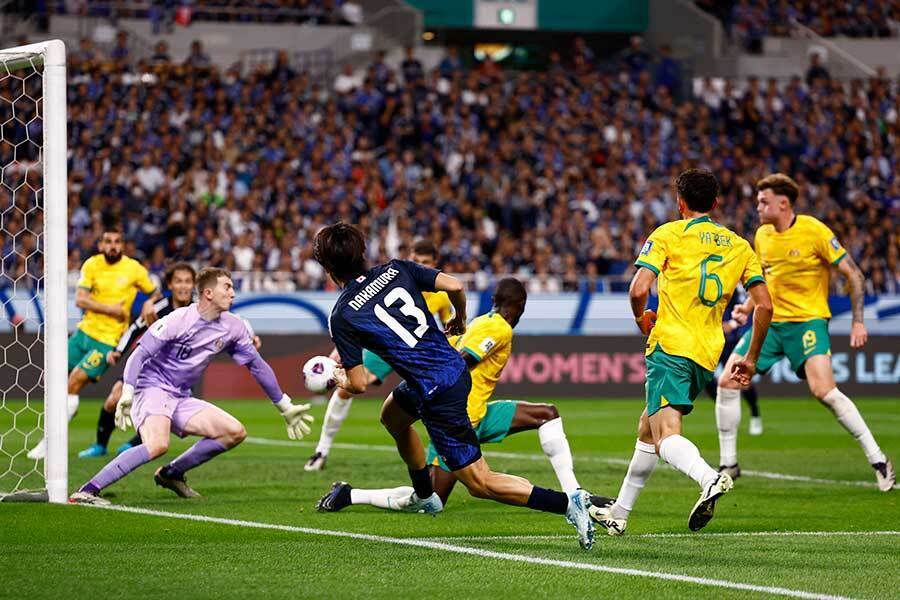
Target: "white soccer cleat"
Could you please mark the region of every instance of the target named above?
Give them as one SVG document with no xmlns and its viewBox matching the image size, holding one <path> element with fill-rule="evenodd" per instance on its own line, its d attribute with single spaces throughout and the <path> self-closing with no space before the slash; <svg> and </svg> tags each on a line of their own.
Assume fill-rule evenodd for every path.
<svg viewBox="0 0 900 600">
<path fill-rule="evenodd" d="M 69 503 L 76 504 L 82 504 L 100 506 L 105 506 L 112 505 L 110 501 L 103 498 L 98 495 L 82 491 L 77 491 L 70 496 Z"/>
<path fill-rule="evenodd" d="M 761 417 L 752 417 L 750 420 L 748 429 L 749 435 L 754 436 L 758 436 L 763 434 L 763 422 Z"/>
<path fill-rule="evenodd" d="M 42 438 L 40 442 L 31 450 L 27 454 L 27 458 L 31 460 L 43 460 L 46 456 L 46 439 Z"/>
<path fill-rule="evenodd" d="M 388 500 L 389 507 L 394 510 L 399 510 L 404 512 L 430 514 L 434 516 L 443 511 L 443 504 L 440 498 L 434 491 L 430 497 L 423 499 L 419 498 L 414 491 L 409 497 L 398 500 L 389 497 Z"/>
<path fill-rule="evenodd" d="M 591 506 L 590 495 L 587 491 L 579 489 L 569 495 L 569 500 L 567 510 L 565 515 L 566 521 L 576 529 L 579 543 L 582 548 L 586 550 L 590 550 L 594 543 L 594 530 L 593 523 L 590 517 L 589 510 Z"/>
<path fill-rule="evenodd" d="M 880 491 L 887 492 L 891 491 L 894 487 L 896 483 L 896 474 L 892 461 L 888 460 L 885 462 L 879 463 L 872 465 L 875 471 L 877 484 Z"/>
<path fill-rule="evenodd" d="M 689 529 L 692 531 L 698 531 L 707 525 L 709 521 L 713 518 L 715 506 L 718 499 L 733 487 L 733 480 L 727 473 L 721 472 L 703 489 L 699 499 L 690 513 L 689 522 Z"/>
<path fill-rule="evenodd" d="M 315 452 L 304 465 L 304 470 L 308 472 L 324 470 L 327 460 L 327 455 L 323 454 L 320 452 Z"/>
<path fill-rule="evenodd" d="M 612 509 L 614 502 L 611 502 L 604 505 L 596 505 L 592 503 L 588 511 L 590 516 L 593 521 L 606 529 L 608 535 L 614 536 L 624 534 L 627 526 L 627 518 L 614 518 Z"/>
</svg>

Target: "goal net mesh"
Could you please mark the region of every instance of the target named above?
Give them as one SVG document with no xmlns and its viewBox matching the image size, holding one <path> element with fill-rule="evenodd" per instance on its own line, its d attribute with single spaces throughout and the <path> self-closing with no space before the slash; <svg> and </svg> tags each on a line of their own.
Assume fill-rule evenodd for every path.
<svg viewBox="0 0 900 600">
<path fill-rule="evenodd" d="M 44 179 L 42 154 L 43 138 L 43 63 L 41 54 L 25 54 L 0 50 L 0 301 L 3 309 L 0 313 L 0 467 L 0 496 L 28 489 L 44 488 L 43 460 L 28 458 L 28 452 L 43 439 L 44 407 L 44 309 L 42 295 L 44 277 L 43 238 L 44 225 L 43 206 Z"/>
</svg>

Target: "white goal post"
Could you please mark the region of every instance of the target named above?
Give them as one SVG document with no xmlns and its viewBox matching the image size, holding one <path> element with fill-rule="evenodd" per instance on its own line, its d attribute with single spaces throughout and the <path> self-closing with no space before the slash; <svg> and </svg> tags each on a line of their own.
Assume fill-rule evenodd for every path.
<svg viewBox="0 0 900 600">
<path fill-rule="evenodd" d="M 0 360 L 3 384 L 0 417 L 0 496 L 5 501 L 24 499 L 66 503 L 68 492 L 67 337 L 67 153 L 66 52 L 63 41 L 53 40 L 0 50 L 0 112 L 4 121 L 0 126 L 0 198 L 3 265 L 4 305 L 7 314 L 0 312 L 0 319 L 9 316 Z M 43 468 L 43 489 L 35 489 L 34 483 L 41 480 L 41 460 L 26 459 L 26 446 L 36 443 L 43 433 L 48 443 Z M 13 299 L 30 293 L 35 314 L 14 315 Z M 26 372 L 35 374 L 34 381 L 22 382 Z M 43 347 L 43 357 L 31 355 L 33 349 Z M 13 356 L 25 357 L 20 363 L 13 362 Z M 40 411 L 41 389 L 44 407 Z"/>
</svg>

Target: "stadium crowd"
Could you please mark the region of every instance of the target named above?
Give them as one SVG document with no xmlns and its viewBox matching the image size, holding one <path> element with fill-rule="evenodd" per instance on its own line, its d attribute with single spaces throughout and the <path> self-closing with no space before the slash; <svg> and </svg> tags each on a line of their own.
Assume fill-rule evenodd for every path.
<svg viewBox="0 0 900 600">
<path fill-rule="evenodd" d="M 749 49 L 759 49 L 763 36 L 790 37 L 796 33 L 796 22 L 824 37 L 844 36 L 857 38 L 900 37 L 900 0 L 841 0 L 837 1 L 805 0 L 696 0 L 699 6 L 719 18 L 733 39 Z"/>
<path fill-rule="evenodd" d="M 807 85 L 799 76 L 782 87 L 773 81 L 701 82 L 690 99 L 676 101 L 678 70 L 642 51 L 639 43 L 602 68 L 583 47 L 541 73 L 508 73 L 491 61 L 466 69 L 453 49 L 434 71 L 427 72 L 411 52 L 397 70 L 377 58 L 360 77 L 348 70 L 329 82 L 293 70 L 283 55 L 272 68 L 243 75 L 237 67 L 222 71 L 207 63 L 113 59 L 93 53 L 88 44 L 72 54 L 69 72 L 69 160 L 70 270 L 93 253 L 103 215 L 116 215 L 125 223 L 130 252 L 159 273 L 167 260 L 187 260 L 261 273 L 244 285 L 274 291 L 327 288 L 331 284 L 311 255 L 311 240 L 319 226 L 338 219 L 358 223 L 369 236 L 372 261 L 401 255 L 417 236 L 434 239 L 448 271 L 473 274 L 473 286 L 485 286 L 493 274 L 518 273 L 527 276 L 531 290 L 551 291 L 593 286 L 604 276 L 626 274 L 645 237 L 659 223 L 678 217 L 670 183 L 675 173 L 688 166 L 706 165 L 718 175 L 723 192 L 717 219 L 751 240 L 756 226 L 754 181 L 775 170 L 794 174 L 805 190 L 798 210 L 818 216 L 831 226 L 867 275 L 869 293 L 900 292 L 900 166 L 896 160 L 900 133 L 900 97 L 896 86 L 879 79 L 841 84 L 820 76 Z M 4 211 L 6 231 L 22 229 L 25 211 Z M 37 131 L 5 126 L 4 138 L 13 142 Z M 22 170 L 6 169 L 3 183 L 14 188 L 23 182 Z M 3 239 L 6 261 L 17 261 L 10 234 Z M 0 164 L 10 163 L 15 146 L 1 143 Z M 26 268 L 7 263 L 6 274 Z M 32 245 L 26 232 L 15 241 Z"/>
</svg>

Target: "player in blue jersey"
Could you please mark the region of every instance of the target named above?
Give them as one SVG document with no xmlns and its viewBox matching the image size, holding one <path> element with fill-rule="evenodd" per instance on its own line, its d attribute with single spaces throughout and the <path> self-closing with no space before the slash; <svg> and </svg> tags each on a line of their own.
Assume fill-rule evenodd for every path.
<svg viewBox="0 0 900 600">
<path fill-rule="evenodd" d="M 422 442 L 412 424 L 421 418 L 437 452 L 456 477 L 473 496 L 564 515 L 576 529 L 581 546 L 589 550 L 593 544 L 594 530 L 588 514 L 591 494 L 579 489 L 569 495 L 533 485 L 524 478 L 492 471 L 482 456 L 478 440 L 467 413 L 467 402 L 471 381 L 465 361 L 451 346 L 429 312 L 422 292 L 446 291 L 456 312 L 447 326 L 447 334 L 461 334 L 465 331 L 466 301 L 462 284 L 455 278 L 410 261 L 395 260 L 369 269 L 365 260 L 365 240 L 361 232 L 349 224 L 339 223 L 321 229 L 315 239 L 314 257 L 343 290 L 332 311 L 329 322 L 330 334 L 340 356 L 342 369 L 337 371 L 340 386 L 354 394 L 365 393 L 369 375 L 362 363 L 362 348 L 373 351 L 392 367 L 404 380 L 388 397 L 382 408 L 381 421 L 395 440 L 399 453 L 408 467 L 414 490 L 407 505 L 410 512 L 438 513 L 444 508 L 433 488 Z"/>
</svg>

